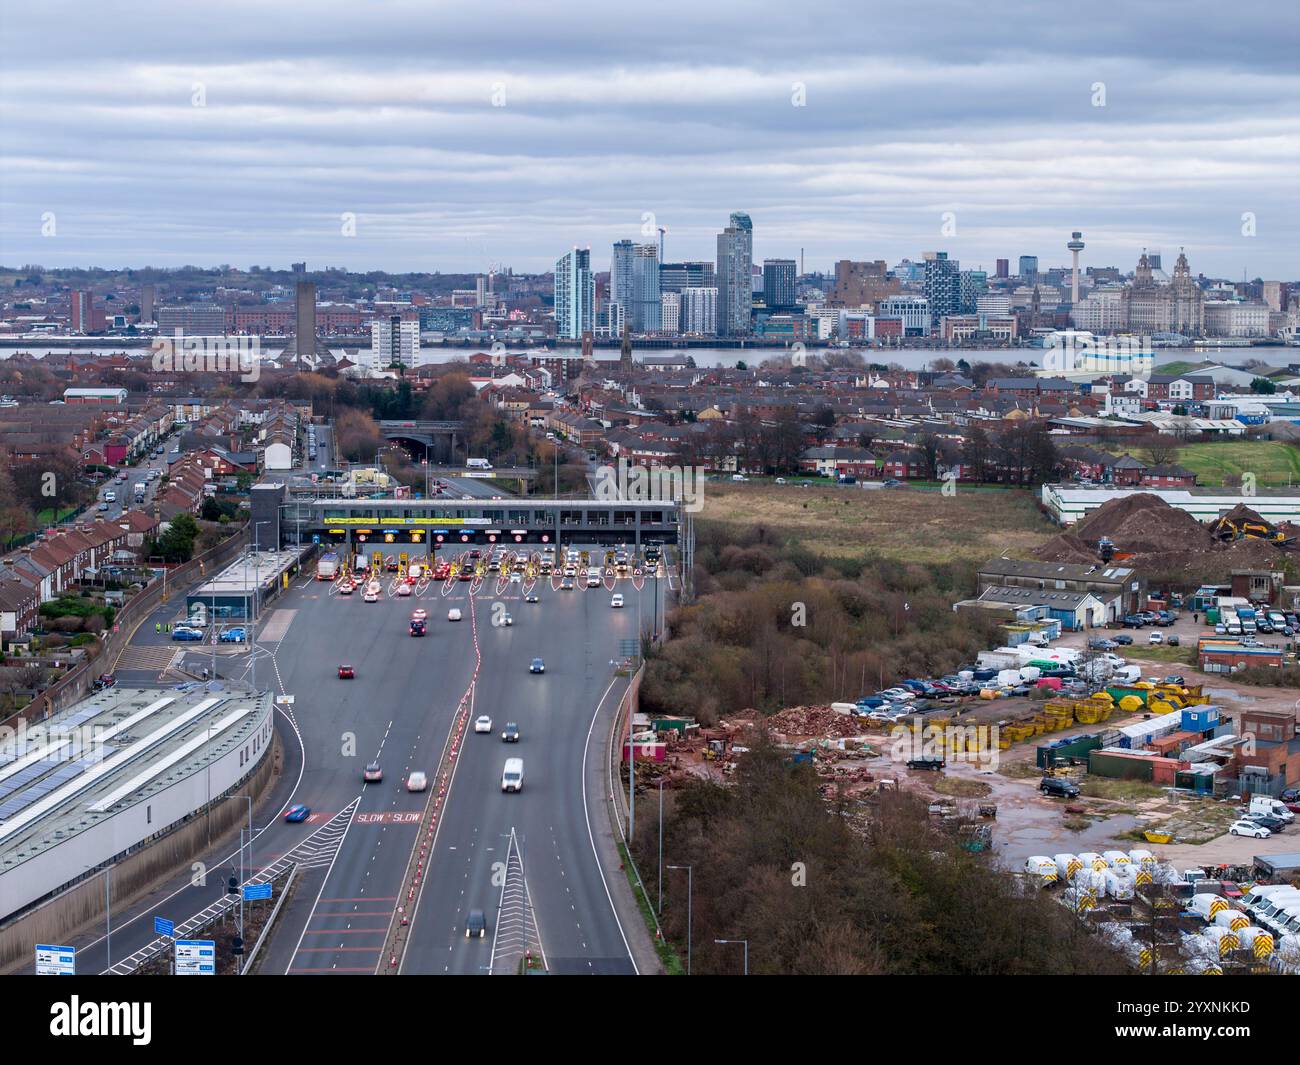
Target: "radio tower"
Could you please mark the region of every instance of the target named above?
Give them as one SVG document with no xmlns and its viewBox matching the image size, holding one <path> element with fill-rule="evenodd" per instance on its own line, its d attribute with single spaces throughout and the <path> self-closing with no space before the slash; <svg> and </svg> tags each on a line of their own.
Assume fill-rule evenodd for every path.
<svg viewBox="0 0 1300 1065">
<path fill-rule="evenodd" d="M 1079 253 L 1084 249 L 1085 245 L 1081 238 L 1082 234 L 1078 231 L 1073 231 L 1071 240 L 1067 243 L 1067 247 L 1072 253 L 1071 305 L 1076 307 L 1079 302 Z"/>
</svg>

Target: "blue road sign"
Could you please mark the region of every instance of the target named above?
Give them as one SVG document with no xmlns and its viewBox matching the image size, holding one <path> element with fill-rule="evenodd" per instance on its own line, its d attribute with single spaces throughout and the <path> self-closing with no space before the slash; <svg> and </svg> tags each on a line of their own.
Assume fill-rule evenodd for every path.
<svg viewBox="0 0 1300 1065">
<path fill-rule="evenodd" d="M 35 945 L 35 967 L 36 975 L 75 975 L 75 948 L 67 946 L 39 945 Z"/>
<path fill-rule="evenodd" d="M 251 884 L 243 886 L 243 897 L 245 901 L 267 900 L 272 897 L 272 885 L 268 883 L 266 884 Z"/>
<path fill-rule="evenodd" d="M 315 545 L 320 543 L 320 534 L 312 534 L 312 541 Z"/>
<path fill-rule="evenodd" d="M 155 934 L 162 936 L 174 938 L 175 933 L 174 922 L 165 918 L 155 916 L 153 920 Z"/>
<path fill-rule="evenodd" d="M 175 975 L 215 975 L 215 941 L 175 940 Z"/>
</svg>

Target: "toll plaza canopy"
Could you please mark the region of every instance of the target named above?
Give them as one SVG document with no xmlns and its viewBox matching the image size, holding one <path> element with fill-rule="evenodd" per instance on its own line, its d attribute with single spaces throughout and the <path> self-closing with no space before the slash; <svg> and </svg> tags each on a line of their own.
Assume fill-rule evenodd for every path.
<svg viewBox="0 0 1300 1065">
<path fill-rule="evenodd" d="M 648 542 L 678 543 L 682 506 L 673 501 L 525 500 L 520 499 L 441 501 L 398 499 L 291 500 L 282 505 L 279 523 L 283 540 L 289 543 L 343 544 L 363 550 L 370 544 L 419 544 L 434 547 L 440 544 L 485 543 L 550 543 L 576 541 L 642 545 Z"/>
</svg>

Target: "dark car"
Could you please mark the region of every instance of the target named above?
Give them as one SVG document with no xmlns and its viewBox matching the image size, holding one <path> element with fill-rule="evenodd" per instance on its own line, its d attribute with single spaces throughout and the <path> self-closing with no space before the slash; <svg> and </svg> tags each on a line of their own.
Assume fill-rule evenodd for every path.
<svg viewBox="0 0 1300 1065">
<path fill-rule="evenodd" d="M 1113 639 L 1112 643 L 1116 646 L 1127 646 L 1133 644 L 1133 638 L 1126 634 L 1121 633 L 1116 635 Z"/>
<path fill-rule="evenodd" d="M 1247 814 L 1245 818 L 1269 829 L 1272 833 L 1279 833 L 1286 827 L 1288 823 L 1280 818 L 1270 815 L 1255 813 L 1257 814 Z"/>
<path fill-rule="evenodd" d="M 1123 618 L 1122 623 L 1125 628 L 1143 628 L 1148 621 L 1140 615 L 1127 615 Z"/>
<path fill-rule="evenodd" d="M 116 683 L 115 675 L 111 673 L 104 673 L 97 678 L 93 685 L 93 690 L 98 691 L 114 686 Z"/>
<path fill-rule="evenodd" d="M 1102 651 L 1113 651 L 1117 645 L 1114 640 L 1105 638 L 1094 638 L 1089 638 L 1088 645 L 1090 649 Z"/>
<path fill-rule="evenodd" d="M 910 759 L 905 763 L 909 769 L 926 770 L 941 770 L 945 767 L 946 763 L 945 759 L 940 756 L 926 756 L 918 758 Z"/>
<path fill-rule="evenodd" d="M 1068 798 L 1076 798 L 1080 793 L 1078 786 L 1067 780 L 1053 777 L 1045 777 L 1040 780 L 1039 790 L 1050 796 Z"/>
<path fill-rule="evenodd" d="M 1180 646 L 1180 637 L 1176 634 L 1170 634 L 1165 641 L 1166 646 Z"/>
<path fill-rule="evenodd" d="M 544 661 L 540 658 L 535 658 L 531 661 L 529 671 L 533 674 L 543 674 L 545 671 L 545 666 Z"/>
<path fill-rule="evenodd" d="M 519 726 L 515 723 L 511 722 L 506 724 L 501 734 L 502 742 L 519 742 L 520 736 Z"/>
<path fill-rule="evenodd" d="M 465 932 L 467 938 L 484 938 L 486 931 L 486 920 L 483 910 L 475 909 L 469 911 L 466 921 Z"/>
<path fill-rule="evenodd" d="M 413 637 L 422 637 L 426 635 L 426 623 L 422 620 L 412 620 L 409 625 L 410 635 Z"/>
</svg>

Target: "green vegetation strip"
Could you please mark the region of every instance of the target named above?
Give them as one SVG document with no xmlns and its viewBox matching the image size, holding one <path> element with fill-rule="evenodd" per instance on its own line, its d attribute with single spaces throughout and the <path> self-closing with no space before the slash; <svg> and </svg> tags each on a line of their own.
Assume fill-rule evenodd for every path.
<svg viewBox="0 0 1300 1065">
<path fill-rule="evenodd" d="M 617 845 L 626 875 L 635 897 L 647 930 L 655 944 L 656 952 L 667 975 L 685 975 L 685 967 L 682 960 L 666 939 L 658 935 L 659 926 L 652 907 L 631 857 L 624 842 L 619 841 Z"/>
</svg>

